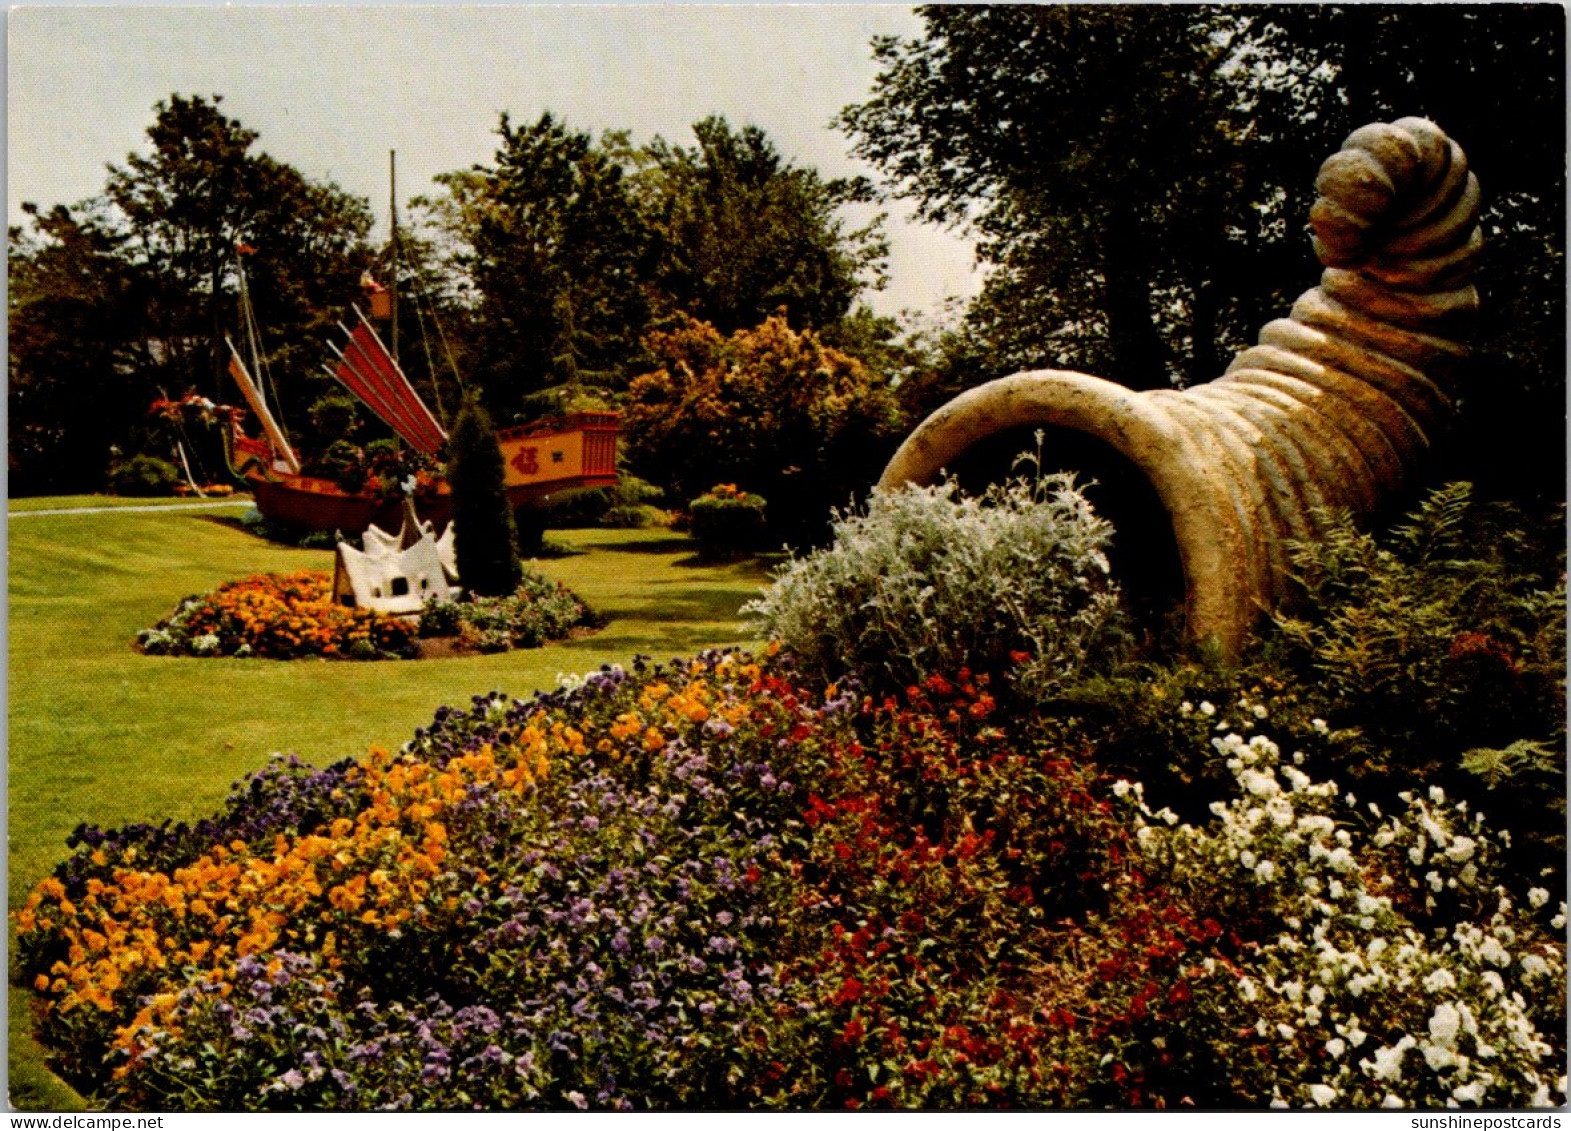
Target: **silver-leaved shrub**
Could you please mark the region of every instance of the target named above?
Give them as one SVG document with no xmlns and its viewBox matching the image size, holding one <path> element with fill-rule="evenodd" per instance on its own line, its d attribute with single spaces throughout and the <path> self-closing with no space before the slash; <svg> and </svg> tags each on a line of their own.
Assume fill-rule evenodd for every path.
<svg viewBox="0 0 1571 1131">
<path fill-rule="evenodd" d="M 953 482 L 875 493 L 864 513 L 835 512 L 833 544 L 783 567 L 763 597 L 743 607 L 755 631 L 781 642 L 806 672 L 833 680 L 852 673 L 880 689 L 905 688 L 939 673 L 1012 671 L 1020 686 L 1051 687 L 1080 674 L 1092 660 L 1110 656 L 1123 634 L 1123 613 L 1106 554 L 1112 527 L 1094 512 L 1069 475 L 1046 475 L 994 485 L 979 497 L 966 497 Z"/>
</svg>

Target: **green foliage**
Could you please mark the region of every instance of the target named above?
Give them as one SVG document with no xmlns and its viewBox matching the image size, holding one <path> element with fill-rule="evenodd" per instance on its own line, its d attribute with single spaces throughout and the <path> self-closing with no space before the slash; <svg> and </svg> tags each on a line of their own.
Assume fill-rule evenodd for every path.
<svg viewBox="0 0 1571 1131">
<path fill-rule="evenodd" d="M 560 582 L 554 582 L 531 570 L 524 570 L 519 586 L 512 594 L 500 597 L 483 597 L 457 601 L 432 601 L 424 605 L 417 630 L 422 637 L 458 636 L 483 652 L 505 651 L 511 648 L 535 648 L 567 637 L 574 628 L 595 627 L 601 622 L 587 606 Z"/>
<path fill-rule="evenodd" d="M 1554 776 L 1561 770 L 1562 760 L 1560 752 L 1538 742 L 1521 739 L 1502 749 L 1478 748 L 1467 751 L 1462 760 L 1462 768 L 1480 777 L 1488 787 L 1493 788 L 1517 778 L 1532 775 L 1545 775 Z"/>
<path fill-rule="evenodd" d="M 1123 623 L 1116 586 L 1104 555 L 1112 530 L 1092 512 L 1067 475 L 997 484 L 979 498 L 963 497 L 953 483 L 924 488 L 910 487 L 874 495 L 865 512 L 839 515 L 833 545 L 787 565 L 763 597 L 746 607 L 761 633 L 780 640 L 806 672 L 830 682 L 851 673 L 881 691 L 919 684 L 930 676 L 968 670 L 1008 675 L 1021 693 L 1038 695 L 1081 677 L 1115 657 Z"/>
<path fill-rule="evenodd" d="M 1317 163 L 1363 123 L 1417 114 L 1431 118 L 1460 143 L 1484 185 L 1485 291 L 1471 376 L 1469 441 L 1448 452 L 1451 473 L 1507 498 L 1563 499 L 1564 215 L 1564 20 L 1554 6 L 1270 5 L 933 5 L 921 8 L 922 34 L 874 41 L 880 71 L 870 95 L 840 116 L 859 153 L 886 174 L 890 193 L 914 200 L 921 216 L 966 228 L 991 269 L 968 322 L 987 347 L 971 382 L 1019 369 L 1057 367 L 1086 370 L 1142 388 L 1211 380 L 1268 319 L 1278 317 L 1318 270 L 1303 235 Z"/>
<path fill-rule="evenodd" d="M 1413 782 L 1437 785 L 1497 820 L 1509 817 L 1512 838 L 1507 865 L 1522 882 L 1539 883 L 1541 868 L 1560 874 L 1565 852 L 1564 770 L 1560 760 L 1537 753 L 1565 748 L 1565 614 L 1560 526 L 1548 523 L 1544 546 L 1528 520 L 1511 509 L 1474 503 L 1465 483 L 1437 490 L 1381 538 L 1358 531 L 1344 518 L 1332 522 L 1323 542 L 1295 548 L 1303 595 L 1236 668 L 1214 663 L 1142 664 L 1058 690 L 1037 705 L 1043 724 L 1062 743 L 1086 743 L 1110 772 L 1138 775 L 1186 817 L 1197 819 L 1228 775 L 1200 740 L 1220 730 L 1267 738 L 1303 756 L 1305 767 L 1387 807 Z"/>
<path fill-rule="evenodd" d="M 630 529 L 650 526 L 658 512 L 650 505 L 660 500 L 665 494 L 660 488 L 624 470 L 620 473 L 615 487 L 579 489 L 557 493 L 534 505 L 542 516 L 548 529 L 566 529 L 596 526 Z"/>
<path fill-rule="evenodd" d="M 296 169 L 252 148 L 259 134 L 221 111 L 222 98 L 174 94 L 156 104 L 146 149 L 110 167 L 104 198 L 127 235 L 125 265 L 150 291 L 138 332 L 160 383 L 172 389 L 192 389 L 221 402 L 229 383 L 224 335 L 241 336 L 235 301 L 243 268 L 258 322 L 267 330 L 265 363 L 304 373 L 316 367 L 320 328 L 329 311 L 339 310 L 357 293 L 359 276 L 369 263 L 370 205 L 332 183 L 310 181 Z M 288 423 L 300 423 L 326 383 L 325 379 L 284 383 L 282 417 Z M 244 240 L 255 252 L 238 257 L 236 247 Z"/>
<path fill-rule="evenodd" d="M 309 407 L 308 416 L 318 439 L 335 441 L 350 439 L 358 424 L 357 401 L 347 395 L 336 393 L 322 396 Z"/>
<path fill-rule="evenodd" d="M 1457 483 L 1435 491 L 1383 541 L 1357 530 L 1347 517 L 1332 523 L 1322 541 L 1293 548 L 1293 562 L 1304 592 L 1303 611 L 1279 615 L 1275 621 L 1288 649 L 1287 664 L 1312 679 L 1331 719 L 1356 718 L 1375 743 L 1395 749 L 1425 750 L 1447 763 L 1472 746 L 1503 745 L 1522 737 L 1560 744 L 1564 731 L 1564 593 L 1555 580 L 1543 575 L 1519 538 L 1492 537 L 1487 514 L 1475 516 L 1469 485 Z"/>
<path fill-rule="evenodd" d="M 721 484 L 688 503 L 689 531 L 706 553 L 715 554 L 733 553 L 757 548 L 764 534 L 767 508 L 766 500 L 761 496 L 738 490 L 734 485 Z"/>
<path fill-rule="evenodd" d="M 133 283 L 122 263 L 122 239 L 99 209 L 58 205 L 46 212 L 26 203 L 31 229 L 11 228 L 8 249 L 8 487 L 12 496 L 58 491 L 99 491 L 116 449 L 135 452 L 148 440 L 147 409 L 159 393 L 147 375 L 131 368 L 130 340 L 134 336 L 137 313 Z"/>
<path fill-rule="evenodd" d="M 706 323 L 683 318 L 674 329 L 652 333 L 644 343 L 660 367 L 633 380 L 623 420 L 631 467 L 680 498 L 692 499 L 721 479 L 769 499 L 771 537 L 800 544 L 820 541 L 827 532 L 830 507 L 845 503 L 854 490 L 871 482 L 896 445 L 899 415 L 889 392 L 861 362 L 828 346 L 813 331 L 794 332 L 778 314 L 757 327 L 725 337 Z"/>
<path fill-rule="evenodd" d="M 514 591 L 522 578 L 513 513 L 504 486 L 504 464 L 491 419 L 474 394 L 466 398 L 449 439 L 450 458 L 446 474 L 452 490 L 456 566 L 463 586 L 472 594 L 485 597 L 503 596 Z"/>
<path fill-rule="evenodd" d="M 828 328 L 844 319 L 866 282 L 880 287 L 887 243 L 881 231 L 882 216 L 860 229 L 848 230 L 837 214 L 845 205 L 871 202 L 872 188 L 865 178 L 823 180 L 815 170 L 788 164 L 762 129 L 751 124 L 735 130 L 723 116 L 712 116 L 693 125 L 697 148 L 674 147 L 658 137 L 637 154 L 642 205 L 656 235 L 658 254 L 652 275 L 663 314 L 682 313 L 710 323 L 726 334 L 752 327 L 783 309 L 792 327 Z"/>
<path fill-rule="evenodd" d="M 469 375 L 500 420 L 525 410 L 525 398 L 544 389 L 621 375 L 648 321 L 647 300 L 638 275 L 651 239 L 618 163 L 605 148 L 546 112 L 533 124 L 516 127 L 504 112 L 496 129 L 500 142 L 492 164 L 437 177 L 447 196 L 423 202 L 435 227 L 449 240 L 452 264 L 466 277 L 478 301 Z"/>
<path fill-rule="evenodd" d="M 248 240 L 255 246 L 243 265 L 267 350 L 259 377 L 269 386 L 272 366 L 307 375 L 320 360 L 320 331 L 328 312 L 346 306 L 369 259 L 370 212 L 366 202 L 251 149 L 258 135 L 219 110 L 220 97 L 174 95 L 156 104 L 145 147 L 111 168 L 103 194 L 80 204 L 43 211 L 28 203 L 32 232 L 10 231 L 10 435 L 16 491 L 99 488 L 113 448 L 134 452 L 147 447 L 147 406 L 157 397 L 194 392 L 220 403 L 233 398 L 224 334 L 239 335 L 237 241 Z M 281 382 L 279 412 L 287 427 L 305 425 L 306 410 L 327 382 L 325 377 Z M 216 435 L 183 437 L 196 477 L 211 478 L 223 464 Z"/>
<path fill-rule="evenodd" d="M 113 493 L 131 496 L 163 496 L 171 494 L 175 485 L 181 481 L 180 473 L 173 463 L 154 456 L 140 454 L 110 468 L 109 483 Z"/>
</svg>

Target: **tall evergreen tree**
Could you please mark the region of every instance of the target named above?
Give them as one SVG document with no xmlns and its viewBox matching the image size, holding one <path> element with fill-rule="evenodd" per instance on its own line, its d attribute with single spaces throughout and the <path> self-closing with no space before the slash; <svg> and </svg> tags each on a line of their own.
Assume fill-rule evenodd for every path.
<svg viewBox="0 0 1571 1131">
<path fill-rule="evenodd" d="M 649 235 L 625 183 L 623 168 L 586 133 L 571 129 L 547 111 L 533 124 L 518 127 L 503 113 L 497 131 L 501 141 L 492 164 L 437 177 L 447 195 L 420 202 L 454 248 L 454 265 L 468 277 L 475 301 L 469 377 L 483 389 L 487 405 L 504 420 L 559 406 L 542 392 L 617 380 L 648 322 L 647 299 L 642 283 Z"/>
<path fill-rule="evenodd" d="M 753 124 L 735 130 L 723 116 L 710 116 L 691 127 L 698 146 L 684 149 L 657 138 L 637 155 L 644 170 L 638 178 L 644 209 L 660 241 L 653 279 L 662 313 L 683 313 L 712 324 L 724 334 L 751 328 L 783 309 L 792 328 L 827 329 L 846 317 L 864 287 L 882 287 L 887 246 L 880 216 L 861 228 L 848 228 L 840 213 L 845 206 L 872 202 L 872 185 L 864 178 L 823 179 L 815 170 L 787 163 L 764 131 Z"/>
<path fill-rule="evenodd" d="M 475 394 L 467 394 L 449 439 L 450 456 L 447 472 L 453 495 L 454 550 L 461 586 L 476 596 L 505 596 L 516 590 L 522 578 L 516 543 L 516 528 L 504 485 L 504 463 L 491 418 Z"/>
</svg>

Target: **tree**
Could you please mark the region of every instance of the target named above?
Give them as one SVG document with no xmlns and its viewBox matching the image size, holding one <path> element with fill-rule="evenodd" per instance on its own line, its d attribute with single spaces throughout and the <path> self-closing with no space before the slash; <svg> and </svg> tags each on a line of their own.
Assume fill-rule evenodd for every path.
<svg viewBox="0 0 1571 1131">
<path fill-rule="evenodd" d="M 663 312 L 681 312 L 714 325 L 723 335 L 751 327 L 784 308 L 791 327 L 828 328 L 846 316 L 864 286 L 882 287 L 887 246 L 880 216 L 862 228 L 849 229 L 838 214 L 845 205 L 870 203 L 873 189 L 865 178 L 824 180 L 815 170 L 787 164 L 763 130 L 750 124 L 736 131 L 724 117 L 712 116 L 693 125 L 697 148 L 676 147 L 657 137 L 637 155 L 644 209 L 659 237 L 659 257 L 654 278 Z"/>
<path fill-rule="evenodd" d="M 491 409 L 506 419 L 540 405 L 542 391 L 573 392 L 585 385 L 619 383 L 648 321 L 648 304 L 642 283 L 650 240 L 618 163 L 586 133 L 572 130 L 547 111 L 534 124 L 516 128 L 504 113 L 497 130 L 501 142 L 492 164 L 437 177 L 447 196 L 421 201 L 431 221 L 452 242 L 454 264 L 466 274 L 474 296 L 470 378 L 480 386 Z"/>
<path fill-rule="evenodd" d="M 979 237 L 979 256 L 995 266 L 968 320 L 1002 369 L 1058 366 L 1088 370 L 1142 388 L 1209 380 L 1220 374 L 1227 357 L 1317 277 L 1304 233 L 1316 166 L 1357 124 L 1426 113 L 1459 139 L 1486 186 L 1484 229 L 1493 243 L 1481 282 L 1485 305 L 1471 414 L 1490 438 L 1454 449 L 1466 457 L 1455 469 L 1494 480 L 1507 492 L 1562 491 L 1563 411 L 1563 11 L 1550 6 L 1025 6 L 923 7 L 924 36 L 874 41 L 881 70 L 871 97 L 840 116 L 859 153 L 881 167 L 893 193 L 914 199 L 924 218 L 965 227 Z"/>
<path fill-rule="evenodd" d="M 90 492 L 101 489 L 117 444 L 129 448 L 128 437 L 136 435 L 156 394 L 132 354 L 134 310 L 138 280 L 119 256 L 121 240 L 92 213 L 59 205 L 45 212 L 28 203 L 31 230 L 13 226 L 9 233 L 8 339 L 9 491 L 14 494 Z"/>
<path fill-rule="evenodd" d="M 651 332 L 645 344 L 659 367 L 633 380 L 623 418 L 630 461 L 637 473 L 669 489 L 672 499 L 689 500 L 723 482 L 766 498 L 771 532 L 781 540 L 814 543 L 827 534 L 831 507 L 848 505 L 853 494 L 870 485 L 898 442 L 899 416 L 892 395 L 860 361 L 828 346 L 813 331 L 794 331 L 779 313 L 758 326 L 725 336 L 710 324 L 684 317 L 674 329 Z"/>
<path fill-rule="evenodd" d="M 320 339 L 356 293 L 359 276 L 370 261 L 368 203 L 328 183 L 311 182 L 291 166 L 251 150 L 258 135 L 218 109 L 223 98 L 175 95 L 155 105 L 155 120 L 148 130 L 151 152 L 130 154 L 123 165 L 112 167 L 104 196 L 118 227 L 125 233 L 124 254 L 148 279 L 144 313 L 144 334 L 158 344 L 159 382 L 172 391 L 193 390 L 219 400 L 230 394 L 225 335 L 239 336 L 237 246 L 254 247 L 244 264 L 257 317 L 265 332 L 266 360 L 310 378 L 293 384 L 283 411 L 285 419 L 302 420 L 305 407 L 322 393 L 322 381 L 312 373 L 321 359 Z"/>
<path fill-rule="evenodd" d="M 447 473 L 452 492 L 456 565 L 461 583 L 468 592 L 479 597 L 512 595 L 523 578 L 516 545 L 516 530 L 504 483 L 505 468 L 494 427 L 479 398 L 471 394 L 466 397 L 448 441 L 451 453 Z"/>
<path fill-rule="evenodd" d="M 980 257 L 996 265 L 974 316 L 1009 359 L 1020 365 L 1062 364 L 1101 371 L 1140 389 L 1213 375 L 1220 317 L 1238 277 L 1260 275 L 1250 254 L 1273 219 L 1273 186 L 1261 182 L 1284 138 L 1272 127 L 1294 95 L 1290 82 L 1255 83 L 1248 106 L 1239 98 L 1239 72 L 1252 69 L 1263 49 L 1248 37 L 1254 19 L 1199 6 L 1113 6 L 924 7 L 924 40 L 878 39 L 874 51 L 883 66 L 872 99 L 844 111 L 841 125 L 857 139 L 856 151 L 885 169 L 897 193 L 913 198 L 926 219 L 969 226 L 979 238 Z"/>
<path fill-rule="evenodd" d="M 279 386 L 281 418 L 303 426 L 307 408 L 330 382 L 314 372 L 323 357 L 322 339 L 356 293 L 360 275 L 368 261 L 369 205 L 331 184 L 310 181 L 290 166 L 251 150 L 257 135 L 217 109 L 222 98 L 174 95 L 156 104 L 147 150 L 111 168 L 104 194 L 73 208 L 29 209 L 34 233 L 12 232 L 11 435 L 27 487 L 26 467 L 52 466 L 40 486 L 68 473 L 78 490 L 100 488 L 108 449 L 117 445 L 128 457 L 147 443 L 146 409 L 157 396 L 196 392 L 218 401 L 233 400 L 224 335 L 243 336 L 238 300 L 238 243 L 255 248 L 245 259 L 267 369 L 288 370 L 295 379 Z M 209 437 L 204 470 L 214 475 L 221 466 L 215 437 Z"/>
</svg>

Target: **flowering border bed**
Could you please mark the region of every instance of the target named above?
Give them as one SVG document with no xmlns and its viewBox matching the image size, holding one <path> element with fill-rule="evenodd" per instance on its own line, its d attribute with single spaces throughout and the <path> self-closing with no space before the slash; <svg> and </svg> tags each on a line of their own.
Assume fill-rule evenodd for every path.
<svg viewBox="0 0 1571 1131">
<path fill-rule="evenodd" d="M 433 604 L 415 621 L 368 609 L 342 606 L 332 600 L 330 573 L 306 570 L 288 574 L 259 574 L 224 584 L 209 594 L 185 598 L 171 617 L 138 634 L 137 645 L 150 654 L 296 659 L 313 656 L 365 660 L 420 657 L 424 652 L 420 638 L 449 637 L 447 652 L 492 652 L 540 646 L 599 623 L 585 604 L 560 583 L 527 572 L 518 590 L 508 597 Z"/>
<path fill-rule="evenodd" d="M 77 830 L 74 853 L 16 915 L 20 960 L 42 1003 L 41 1033 L 66 1078 L 112 1106 L 171 1108 L 719 1108 L 1546 1105 L 1564 1098 L 1564 916 L 1543 888 L 1513 894 L 1496 877 L 1497 839 L 1482 816 L 1434 791 L 1384 815 L 1299 768 L 1251 706 L 1236 721 L 1218 711 L 1213 750 L 1234 784 L 1203 825 L 1150 806 L 1139 784 L 1106 778 L 998 708 L 984 679 L 963 672 L 887 698 L 803 685 L 786 662 L 731 654 L 602 673 L 529 702 L 482 695 L 466 710 L 445 709 L 402 750 L 318 770 L 280 761 L 247 782 L 216 817 L 199 825 Z"/>
</svg>

